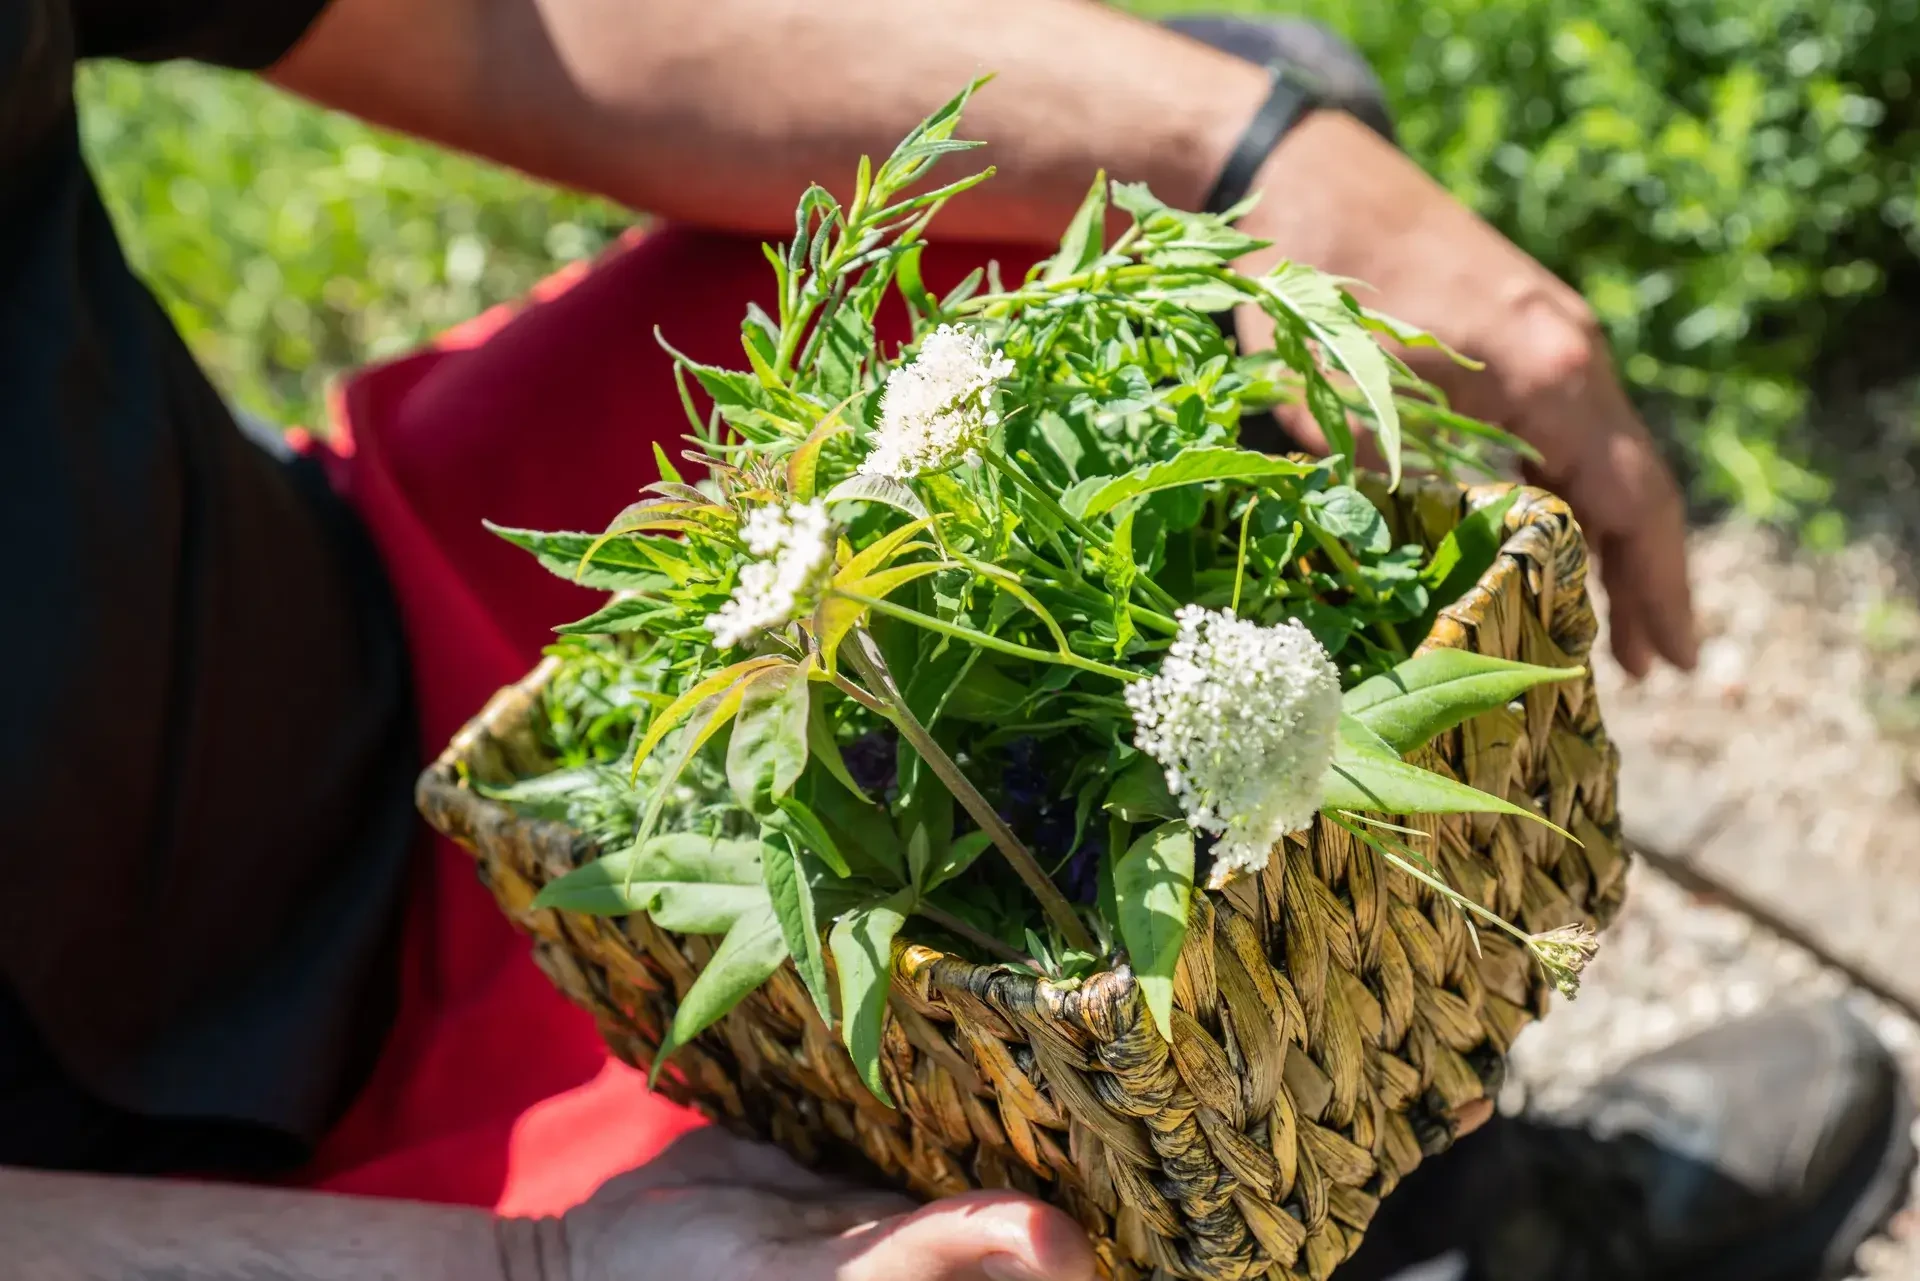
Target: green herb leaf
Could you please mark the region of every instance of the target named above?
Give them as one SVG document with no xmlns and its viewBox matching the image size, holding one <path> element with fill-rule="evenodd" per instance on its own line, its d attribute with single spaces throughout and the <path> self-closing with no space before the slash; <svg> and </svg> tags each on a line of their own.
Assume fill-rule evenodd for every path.
<svg viewBox="0 0 1920 1281">
<path fill-rule="evenodd" d="M 1375 555 L 1387 552 L 1391 546 L 1391 535 L 1383 516 L 1370 500 L 1358 490 L 1346 485 L 1338 485 L 1307 495 L 1305 500 L 1312 521 L 1320 530 L 1354 546 L 1363 553 Z"/>
<path fill-rule="evenodd" d="M 830 504 L 846 501 L 877 503 L 897 509 L 919 519 L 927 519 L 929 514 L 924 504 L 905 484 L 889 477 L 865 475 L 856 473 L 835 485 L 825 496 L 825 501 Z"/>
<path fill-rule="evenodd" d="M 671 618 L 675 612 L 673 607 L 651 597 L 616 597 L 590 616 L 554 629 L 560 635 L 619 634 L 641 630 L 662 617 Z"/>
<path fill-rule="evenodd" d="M 1179 486 L 1221 480 L 1251 480 L 1308 475 L 1318 469 L 1316 465 L 1237 448 L 1211 447 L 1185 450 L 1173 458 L 1141 466 L 1121 476 L 1111 478 L 1089 491 L 1081 514 L 1090 520 L 1137 496 Z"/>
<path fill-rule="evenodd" d="M 613 591 L 632 590 L 657 585 L 661 578 L 659 569 L 650 558 L 621 539 L 606 543 L 596 551 L 592 562 L 582 569 L 581 558 L 602 536 L 583 532 L 544 532 L 511 528 L 483 521 L 486 528 L 503 539 L 534 554 L 541 565 L 556 576 L 595 589 Z"/>
<path fill-rule="evenodd" d="M 1455 602 L 1490 569 L 1505 540 L 1505 517 L 1520 495 L 1520 489 L 1515 487 L 1495 501 L 1471 511 L 1442 539 L 1422 572 L 1422 579 L 1429 586 L 1436 612 Z"/>
<path fill-rule="evenodd" d="M 1534 820 L 1571 839 L 1564 831 L 1533 811 L 1402 760 L 1383 739 L 1353 715 L 1342 715 L 1339 744 L 1323 787 L 1321 809 L 1399 814 L 1488 812 L 1509 814 Z"/>
<path fill-rule="evenodd" d="M 1164 770 L 1152 759 L 1143 754 L 1116 775 L 1108 789 L 1104 809 L 1129 823 L 1147 822 L 1156 819 L 1178 819 L 1183 815 L 1178 803 L 1167 787 Z"/>
<path fill-rule="evenodd" d="M 766 818 L 766 826 L 784 832 L 801 848 L 811 852 L 839 877 L 846 878 L 853 874 L 838 844 L 814 810 L 797 796 L 788 795 L 778 798 L 777 811 Z"/>
<path fill-rule="evenodd" d="M 1051 283 L 1085 270 L 1098 260 L 1102 251 L 1105 229 L 1107 179 L 1103 171 L 1097 173 L 1087 195 L 1071 221 L 1056 253 L 1047 263 L 1041 277 L 1043 281 Z"/>
<path fill-rule="evenodd" d="M 1162 1036 L 1171 1042 L 1171 1012 L 1174 971 L 1184 939 L 1194 871 L 1194 845 L 1192 832 L 1183 820 L 1162 824 L 1138 838 L 1115 864 L 1113 873 L 1121 936 L 1148 1007 Z"/>
<path fill-rule="evenodd" d="M 656 836 L 634 848 L 605 855 L 546 885 L 535 898 L 532 907 L 605 916 L 646 913 L 661 927 L 683 933 L 712 934 L 727 932 L 742 914 L 766 903 L 759 841 L 726 840 L 690 833 L 670 833 Z"/>
<path fill-rule="evenodd" d="M 1571 679 L 1584 673 L 1583 667 L 1551 668 L 1510 661 L 1457 649 L 1438 649 L 1414 656 L 1350 689 L 1343 697 L 1343 709 L 1380 736 L 1389 748 L 1402 756 L 1425 744 L 1436 735 L 1482 713 L 1503 706 L 1537 684 Z"/>
<path fill-rule="evenodd" d="M 740 1001 L 763 984 L 789 957 L 783 930 L 763 892 L 761 906 L 739 917 L 679 1005 L 649 1075 L 650 1084 L 656 1080 L 669 1055 L 731 1011 Z"/>
<path fill-rule="evenodd" d="M 791 790 L 805 768 L 808 758 L 807 728 L 811 683 L 807 676 L 813 660 L 810 656 L 801 666 L 783 665 L 754 674 L 748 681 L 734 723 L 726 761 L 728 780 L 737 801 L 749 813 L 764 819 Z"/>
<path fill-rule="evenodd" d="M 843 1039 L 863 1081 L 881 1102 L 893 1105 L 880 1071 L 879 1052 L 887 999 L 891 981 L 891 951 L 893 942 L 915 900 L 911 890 L 902 890 L 882 900 L 853 910 L 834 924 L 829 941 L 839 977 Z"/>
<path fill-rule="evenodd" d="M 807 743 L 810 759 L 817 760 L 833 779 L 837 781 L 860 801 L 871 804 L 872 800 L 861 788 L 848 769 L 828 718 L 825 705 L 821 699 L 810 699 L 807 729 Z"/>
<path fill-rule="evenodd" d="M 785 833 L 770 828 L 762 832 L 762 862 L 766 890 L 795 968 L 824 1018 L 830 1025 L 833 1017 L 826 961 L 812 890 L 804 873 L 799 852 Z"/>
<path fill-rule="evenodd" d="M 985 831 L 973 830 L 955 838 L 935 864 L 928 870 L 925 889 L 929 892 L 964 873 L 993 844 L 990 837 Z"/>
<path fill-rule="evenodd" d="M 1324 352 L 1353 380 L 1372 411 L 1380 451 L 1387 460 L 1391 485 L 1398 487 L 1401 471 L 1401 447 L 1399 414 L 1392 390 L 1394 368 L 1399 362 L 1392 360 L 1363 322 L 1354 303 L 1342 291 L 1339 280 L 1305 264 L 1282 262 L 1258 282 L 1283 309 L 1304 323 Z"/>
</svg>

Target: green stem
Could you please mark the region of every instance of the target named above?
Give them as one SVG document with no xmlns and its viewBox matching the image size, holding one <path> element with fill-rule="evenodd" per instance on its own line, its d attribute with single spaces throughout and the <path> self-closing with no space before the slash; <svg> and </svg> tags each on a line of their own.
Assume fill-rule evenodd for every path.
<svg viewBox="0 0 1920 1281">
<path fill-rule="evenodd" d="M 1060 566 L 1022 545 L 1016 544 L 1014 550 L 1028 563 L 1047 573 L 1051 582 L 1062 590 L 1071 587 L 1083 588 L 1090 596 L 1079 598 L 1083 604 L 1111 601 L 1106 595 L 1071 567 Z M 1173 618 L 1147 607 L 1128 601 L 1128 610 L 1135 620 L 1167 635 L 1177 635 L 1179 626 Z"/>
<path fill-rule="evenodd" d="M 1064 940 L 1075 949 L 1096 955 L 1097 945 L 1069 903 L 1014 832 L 972 784 L 911 711 L 884 667 L 877 648 L 862 629 L 855 629 L 843 650 L 870 690 L 890 704 L 890 717 L 896 728 L 988 836 L 1031 891 Z"/>
<path fill-rule="evenodd" d="M 997 451 L 990 448 L 983 448 L 981 452 L 991 465 L 1037 502 L 1056 519 L 1103 553 L 1109 549 L 1109 541 L 1089 526 L 1080 518 L 1067 511 L 1059 502 L 1029 478 L 1025 473 Z"/>
<path fill-rule="evenodd" d="M 1258 495 L 1256 494 L 1243 514 L 1240 526 L 1233 592 L 1229 612 L 1237 616 L 1245 572 L 1247 539 L 1251 516 L 1258 502 Z"/>
<path fill-rule="evenodd" d="M 1069 651 L 1050 652 L 1012 642 L 966 627 L 951 623 L 884 599 L 835 589 L 833 595 L 865 606 L 875 612 L 897 618 L 928 630 L 1012 656 L 1040 662 L 1061 664 L 1126 682 L 1142 679 L 1145 673 L 1129 671 L 1080 656 Z"/>
<path fill-rule="evenodd" d="M 1104 555 L 1112 554 L 1110 541 L 1092 528 L 1082 519 L 1068 512 L 1059 502 L 1037 485 L 1019 468 L 998 452 L 989 448 L 982 450 L 983 455 L 995 469 L 1004 474 L 1059 521 Z M 1166 610 L 1178 610 L 1180 603 L 1146 577 L 1136 577 L 1135 584 L 1156 604 Z"/>
<path fill-rule="evenodd" d="M 1478 916 L 1509 934 L 1531 951 L 1533 947 L 1532 937 L 1494 912 L 1462 894 L 1402 856 L 1376 837 L 1364 832 L 1342 813 L 1322 811 L 1322 815 L 1380 853 L 1397 868 L 1441 895 L 1459 909 Z"/>
</svg>

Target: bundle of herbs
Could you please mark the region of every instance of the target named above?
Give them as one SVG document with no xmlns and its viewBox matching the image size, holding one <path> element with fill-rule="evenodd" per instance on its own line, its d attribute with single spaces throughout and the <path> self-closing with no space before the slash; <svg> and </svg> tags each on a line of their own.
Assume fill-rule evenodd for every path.
<svg viewBox="0 0 1920 1281">
<path fill-rule="evenodd" d="M 1593 944 L 1584 929 L 1530 936 L 1446 884 L 1405 815 L 1479 812 L 1540 815 L 1404 760 L 1440 732 L 1580 669 L 1531 666 L 1449 649 L 1413 654 L 1438 611 L 1478 579 L 1497 553 L 1508 499 L 1474 511 L 1435 549 L 1395 544 L 1383 514 L 1355 484 L 1355 422 L 1369 431 L 1395 485 L 1404 459 L 1433 470 L 1483 466 L 1518 442 L 1453 413 L 1379 341 L 1433 344 L 1432 338 L 1360 306 L 1339 281 L 1295 262 L 1246 275 L 1234 263 L 1263 246 L 1222 215 L 1174 211 L 1140 186 L 1096 181 L 1054 255 L 1009 289 L 988 271 L 935 298 L 919 274 L 924 230 L 939 209 L 992 171 L 913 193 L 938 158 L 976 146 L 952 136 L 972 87 L 926 120 L 876 169 L 863 161 L 849 203 L 813 186 L 800 199 L 792 243 L 766 252 L 777 283 L 778 314 L 751 307 L 742 328 L 746 372 L 677 357 L 697 479 L 656 448 L 660 477 L 601 534 L 499 530 L 560 575 L 614 593 L 602 610 L 564 629 L 542 723 L 559 768 L 489 794 L 589 833 L 607 853 L 546 887 L 535 905 L 606 916 L 646 912 L 661 929 L 723 939 L 677 1008 L 657 1065 L 790 962 L 873 1091 L 886 1098 L 878 1054 L 896 936 L 1070 983 L 1129 964 L 1163 1036 L 1195 882 L 1214 887 L 1263 868 L 1280 842 L 1324 816 L 1468 916 L 1518 937 L 1560 989 L 1570 992 Z M 1302 404 L 1333 446 L 1319 461 L 1270 456 L 1237 444 L 1242 415 Z M 1251 303 L 1274 323 L 1272 349 L 1241 354 L 1215 317 Z M 889 290 L 906 302 L 914 338 L 891 356 L 875 338 L 874 316 Z"/>
</svg>

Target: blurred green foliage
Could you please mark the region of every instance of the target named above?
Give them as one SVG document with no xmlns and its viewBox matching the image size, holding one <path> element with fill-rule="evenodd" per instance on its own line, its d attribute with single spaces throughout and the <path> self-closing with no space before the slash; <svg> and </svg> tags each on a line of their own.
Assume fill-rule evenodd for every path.
<svg viewBox="0 0 1920 1281">
<path fill-rule="evenodd" d="M 323 426 L 324 383 L 342 368 L 400 353 L 492 304 L 515 297 L 558 265 L 596 252 L 633 220 L 630 214 L 480 162 L 379 131 L 273 90 L 251 77 L 184 64 L 144 68 L 107 63 L 83 67 L 78 93 L 84 144 L 133 264 L 153 286 L 217 383 L 242 406 L 273 421 Z"/>
<path fill-rule="evenodd" d="M 1694 477 L 1696 493 L 1775 519 L 1804 515 L 1825 502 L 1835 461 L 1808 428 L 1809 393 L 1826 387 L 1837 364 L 1858 377 L 1862 347 L 1908 343 L 1898 320 L 1912 317 L 1914 248 L 1920 244 L 1920 105 L 1911 76 L 1920 66 L 1920 3 L 1915 0 L 1422 0 L 1302 0 L 1294 7 L 1346 34 L 1375 64 L 1393 99 L 1405 146 L 1454 192 L 1587 295 L 1608 330 L 1627 378 Z M 1271 2 L 1151 0 L 1136 6 L 1154 10 L 1273 10 Z M 1892 354 L 1910 373 L 1912 356 Z"/>
<path fill-rule="evenodd" d="M 1911 74 L 1920 64 L 1919 0 L 1373 0 L 1125 0 L 1143 11 L 1305 11 L 1350 36 L 1374 62 L 1392 92 L 1406 147 L 1461 197 L 1588 295 L 1610 332 L 1626 376 L 1694 478 L 1696 493 L 1778 520 L 1803 516 L 1825 503 L 1838 463 L 1807 424 L 1811 399 L 1836 381 L 1873 376 L 1879 352 L 1907 373 L 1920 225 L 1920 107 Z M 604 243 L 626 220 L 618 211 L 319 112 L 234 76 L 182 66 L 145 70 L 90 68 L 81 85 L 86 141 L 133 254 L 218 377 L 250 408 L 284 419 L 315 420 L 317 390 L 335 369 L 400 350 Z"/>
</svg>

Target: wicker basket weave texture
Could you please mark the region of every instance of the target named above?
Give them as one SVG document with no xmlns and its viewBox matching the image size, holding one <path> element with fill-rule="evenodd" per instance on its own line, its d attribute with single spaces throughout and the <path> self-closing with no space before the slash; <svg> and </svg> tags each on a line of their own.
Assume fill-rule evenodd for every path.
<svg viewBox="0 0 1920 1281">
<path fill-rule="evenodd" d="M 1090 1233 L 1105 1273 L 1114 1278 L 1325 1278 L 1356 1249 L 1382 1197 L 1487 1105 L 1514 1035 L 1545 1010 L 1549 992 L 1522 949 L 1494 930 L 1480 931 L 1476 950 L 1460 912 L 1325 821 L 1285 842 L 1263 873 L 1195 899 L 1176 978 L 1173 1043 L 1159 1037 L 1125 966 L 1071 988 L 899 944 L 881 1067 L 897 1110 L 875 1101 L 789 966 L 678 1055 L 662 1089 L 737 1130 L 769 1139 L 806 1160 L 869 1165 L 887 1180 L 930 1197 L 986 1186 L 1033 1192 L 1069 1210 Z M 1578 922 L 1604 928 L 1618 907 L 1625 881 L 1615 802 L 1616 754 L 1603 729 L 1590 678 L 1535 687 L 1516 709 L 1490 712 L 1437 739 L 1414 759 L 1542 813 L 1581 841 L 1575 846 L 1537 823 L 1488 815 L 1409 819 L 1432 836 L 1423 846 L 1451 885 L 1534 932 Z M 712 939 L 668 935 L 639 915 L 619 921 L 530 909 L 538 889 L 598 854 L 591 842 L 560 823 L 524 818 L 469 789 L 462 776 L 499 783 L 547 769 L 530 717 L 550 668 L 500 693 L 422 777 L 417 799 L 432 824 L 470 849 L 503 909 L 533 937 L 536 960 L 566 994 L 593 1013 L 616 1054 L 647 1066 L 678 1001 L 712 954 Z M 1581 663 L 1595 636 L 1581 533 L 1559 499 L 1528 489 L 1506 514 L 1507 539 L 1491 570 L 1444 614 L 1425 643 L 1549 665 Z M 1373 486 L 1398 538 L 1433 544 L 1467 512 L 1505 491 L 1411 480 L 1391 495 Z"/>
</svg>

